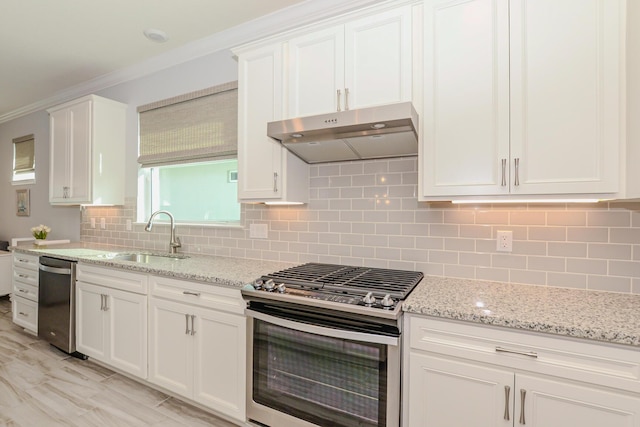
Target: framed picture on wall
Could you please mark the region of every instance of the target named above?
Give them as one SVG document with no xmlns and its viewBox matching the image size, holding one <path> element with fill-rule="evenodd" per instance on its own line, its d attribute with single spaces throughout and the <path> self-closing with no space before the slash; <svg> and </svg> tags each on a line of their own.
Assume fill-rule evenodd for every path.
<svg viewBox="0 0 640 427">
<path fill-rule="evenodd" d="M 16 197 L 17 201 L 16 210 L 16 216 L 30 216 L 30 198 L 29 189 L 20 189 L 16 191 Z"/>
</svg>

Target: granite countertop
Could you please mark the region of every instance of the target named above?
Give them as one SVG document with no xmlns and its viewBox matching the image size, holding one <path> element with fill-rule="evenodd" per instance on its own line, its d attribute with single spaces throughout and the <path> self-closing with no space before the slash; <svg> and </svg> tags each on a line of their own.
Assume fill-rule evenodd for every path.
<svg viewBox="0 0 640 427">
<path fill-rule="evenodd" d="M 291 267 L 298 264 L 270 261 L 189 254 L 178 254 L 187 258 L 181 259 L 175 259 L 168 257 L 159 257 L 148 263 L 110 259 L 117 253 L 142 253 L 166 255 L 170 254 L 126 247 L 83 243 L 70 243 L 50 246 L 22 245 L 12 247 L 12 251 L 34 255 L 47 255 L 63 259 L 99 266 L 116 268 L 138 272 L 154 274 L 179 279 L 198 281 L 213 284 L 240 288 L 263 275 Z"/>
<path fill-rule="evenodd" d="M 426 276 L 404 302 L 403 308 L 405 312 L 512 328 L 635 346 L 640 347 L 640 295 L 504 283 Z"/>
</svg>

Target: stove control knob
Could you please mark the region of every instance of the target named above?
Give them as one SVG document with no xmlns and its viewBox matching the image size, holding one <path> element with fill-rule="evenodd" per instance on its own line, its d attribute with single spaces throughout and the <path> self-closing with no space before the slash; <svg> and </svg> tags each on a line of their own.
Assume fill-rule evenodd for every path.
<svg viewBox="0 0 640 427">
<path fill-rule="evenodd" d="M 384 296 L 380 303 L 385 308 L 392 308 L 395 304 L 394 300 L 393 300 L 389 294 L 388 294 Z"/>
<path fill-rule="evenodd" d="M 281 283 L 277 285 L 276 288 L 279 293 L 285 293 L 286 291 L 286 285 L 283 283 Z"/>
<path fill-rule="evenodd" d="M 372 294 L 372 292 L 368 292 L 362 299 L 363 303 L 368 306 L 372 305 L 376 303 L 376 299 Z"/>
<path fill-rule="evenodd" d="M 264 283 L 264 287 L 265 291 L 267 291 L 272 292 L 274 289 L 275 288 L 275 284 L 273 280 L 271 278 Z"/>
<path fill-rule="evenodd" d="M 253 288 L 256 290 L 261 290 L 263 286 L 263 281 L 260 279 L 256 279 L 253 284 Z"/>
</svg>

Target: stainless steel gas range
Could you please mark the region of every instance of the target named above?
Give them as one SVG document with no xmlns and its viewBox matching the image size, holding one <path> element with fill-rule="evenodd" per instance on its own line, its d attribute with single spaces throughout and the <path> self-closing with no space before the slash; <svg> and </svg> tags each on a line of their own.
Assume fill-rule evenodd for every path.
<svg viewBox="0 0 640 427">
<path fill-rule="evenodd" d="M 396 427 L 400 424 L 401 303 L 424 277 L 421 272 L 314 263 L 309 263 L 263 276 L 241 290 L 247 303 L 248 331 L 248 373 L 247 417 L 258 425 L 275 426 Z"/>
</svg>

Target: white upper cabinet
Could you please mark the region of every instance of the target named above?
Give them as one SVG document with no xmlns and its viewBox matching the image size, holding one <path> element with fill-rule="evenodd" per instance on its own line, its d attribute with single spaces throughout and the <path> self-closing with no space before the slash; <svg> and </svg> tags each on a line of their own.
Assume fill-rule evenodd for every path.
<svg viewBox="0 0 640 427">
<path fill-rule="evenodd" d="M 122 205 L 124 201 L 124 175 L 121 170 L 124 161 L 126 105 L 94 95 L 90 95 L 49 109 L 50 119 L 50 179 L 49 183 L 50 203 L 62 205 L 87 204 L 107 204 Z"/>
<path fill-rule="evenodd" d="M 239 71 L 238 94 L 238 197 L 240 201 L 253 202 L 308 202 L 308 165 L 296 157 L 278 143 L 267 136 L 267 122 L 282 119 L 282 82 L 283 78 L 282 43 L 272 45 L 238 53 Z"/>
<path fill-rule="evenodd" d="M 624 62 L 624 9 L 622 0 L 471 0 L 464 2 L 448 0 L 427 0 L 424 4 L 424 88 L 423 143 L 420 165 L 421 200 L 450 199 L 457 196 L 553 195 L 613 195 L 620 191 L 619 165 L 624 134 L 623 76 Z"/>
<path fill-rule="evenodd" d="M 412 80 L 412 35 L 411 6 L 405 6 L 348 22 L 344 24 L 302 35 L 288 41 L 288 99 L 286 116 L 291 118 L 373 106 L 411 100 Z"/>
</svg>

